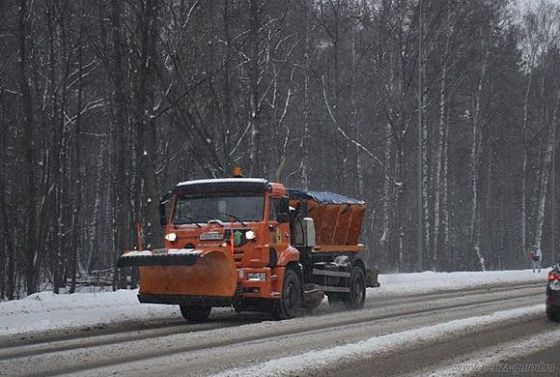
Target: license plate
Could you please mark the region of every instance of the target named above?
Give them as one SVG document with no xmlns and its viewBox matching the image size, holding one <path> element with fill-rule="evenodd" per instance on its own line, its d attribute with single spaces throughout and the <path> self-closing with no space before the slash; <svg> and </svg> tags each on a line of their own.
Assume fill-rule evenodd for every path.
<svg viewBox="0 0 560 377">
<path fill-rule="evenodd" d="M 161 249 L 156 249 L 152 250 L 152 254 L 155 255 L 159 255 L 166 254 L 168 253 L 168 249 L 163 248 Z"/>
<path fill-rule="evenodd" d="M 222 233 L 214 232 L 207 232 L 209 233 L 204 233 L 200 235 L 199 239 L 202 241 L 212 241 L 221 240 L 223 239 L 223 235 Z"/>
</svg>

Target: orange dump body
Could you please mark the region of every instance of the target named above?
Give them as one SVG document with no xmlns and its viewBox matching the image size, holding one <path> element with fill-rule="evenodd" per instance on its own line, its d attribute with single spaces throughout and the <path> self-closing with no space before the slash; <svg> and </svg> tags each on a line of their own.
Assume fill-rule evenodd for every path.
<svg viewBox="0 0 560 377">
<path fill-rule="evenodd" d="M 316 236 L 316 245 L 357 245 L 361 230 L 362 223 L 366 208 L 365 204 L 323 204 L 313 200 L 308 200 L 308 215 L 314 220 Z"/>
<path fill-rule="evenodd" d="M 349 198 L 340 195 L 327 192 L 319 192 L 296 190 L 290 190 L 290 206 L 298 211 L 300 208 L 305 207 L 301 216 L 312 218 L 315 226 L 315 241 L 316 245 L 313 250 L 317 252 L 358 252 L 363 251 L 363 246 L 359 244 L 359 239 L 366 209 L 366 204 L 362 201 Z"/>
</svg>

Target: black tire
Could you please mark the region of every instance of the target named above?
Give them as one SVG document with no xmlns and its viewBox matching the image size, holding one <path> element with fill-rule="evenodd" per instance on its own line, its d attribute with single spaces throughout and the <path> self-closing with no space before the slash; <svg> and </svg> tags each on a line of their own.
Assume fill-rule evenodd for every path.
<svg viewBox="0 0 560 377">
<path fill-rule="evenodd" d="M 292 269 L 287 268 L 285 272 L 283 282 L 282 297 L 275 305 L 273 314 L 275 318 L 279 320 L 293 318 L 298 316 L 302 309 L 302 285 L 298 273 Z"/>
<path fill-rule="evenodd" d="M 365 274 L 363 270 L 358 266 L 354 266 L 351 271 L 350 284 L 350 292 L 342 296 L 343 302 L 345 307 L 349 309 L 359 309 L 363 307 L 365 301 L 366 291 L 366 283 Z"/>
<path fill-rule="evenodd" d="M 180 305 L 180 309 L 182 314 L 186 321 L 192 323 L 196 323 L 205 322 L 209 316 L 211 312 L 212 306 L 202 306 L 184 305 Z"/>
<path fill-rule="evenodd" d="M 547 305 L 546 308 L 546 312 L 547 316 L 550 321 L 560 321 L 560 312 L 556 311 L 554 311 L 552 307 L 549 305 Z"/>
</svg>

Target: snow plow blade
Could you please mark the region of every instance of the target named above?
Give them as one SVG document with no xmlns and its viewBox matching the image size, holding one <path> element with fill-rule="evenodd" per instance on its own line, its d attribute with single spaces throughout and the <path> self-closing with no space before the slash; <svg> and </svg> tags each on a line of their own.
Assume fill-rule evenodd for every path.
<svg viewBox="0 0 560 377">
<path fill-rule="evenodd" d="M 237 271 L 232 258 L 227 251 L 214 250 L 206 251 L 187 249 L 175 250 L 171 249 L 166 254 L 159 251 L 150 252 L 146 251 L 125 253 L 119 260 L 119 267 L 132 266 L 138 266 L 140 274 L 140 295 L 158 297 L 161 303 L 165 303 L 167 297 L 177 296 L 217 297 L 230 298 L 234 296 L 237 283 Z"/>
<path fill-rule="evenodd" d="M 121 268 L 125 267 L 144 266 L 158 266 L 181 265 L 189 266 L 196 263 L 200 255 L 200 253 L 189 252 L 189 249 L 184 249 L 184 253 L 183 250 L 169 251 L 166 250 L 165 253 L 155 251 L 133 251 L 123 254 L 118 260 L 117 267 Z"/>
</svg>

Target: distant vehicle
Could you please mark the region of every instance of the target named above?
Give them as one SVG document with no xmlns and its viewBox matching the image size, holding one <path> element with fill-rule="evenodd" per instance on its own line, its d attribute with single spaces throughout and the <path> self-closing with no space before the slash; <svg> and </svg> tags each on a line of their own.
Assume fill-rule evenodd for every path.
<svg viewBox="0 0 560 377">
<path fill-rule="evenodd" d="M 232 306 L 238 311 L 252 311 L 271 312 L 277 319 L 294 318 L 302 307 L 309 309 L 319 304 L 326 294 L 330 304 L 339 304 L 351 309 L 361 308 L 364 304 L 366 287 L 379 286 L 376 269 L 367 269 L 363 257 L 364 247 L 358 240 L 366 207 L 365 202 L 333 193 L 288 189 L 278 183 L 271 183 L 263 179 L 234 178 L 191 181 L 180 183 L 161 200 L 161 225 L 165 227 L 165 249 L 130 251 L 120 257 L 118 267 L 139 266 L 140 278 L 139 302 L 146 303 L 178 304 L 185 319 L 192 322 L 201 322 L 207 318 L 213 306 Z M 167 213 L 166 206 L 172 210 Z"/>
<path fill-rule="evenodd" d="M 548 279 L 547 291 L 546 308 L 547 315 L 550 320 L 555 320 L 560 321 L 560 261 L 553 269 L 553 270 L 549 272 Z"/>
</svg>

